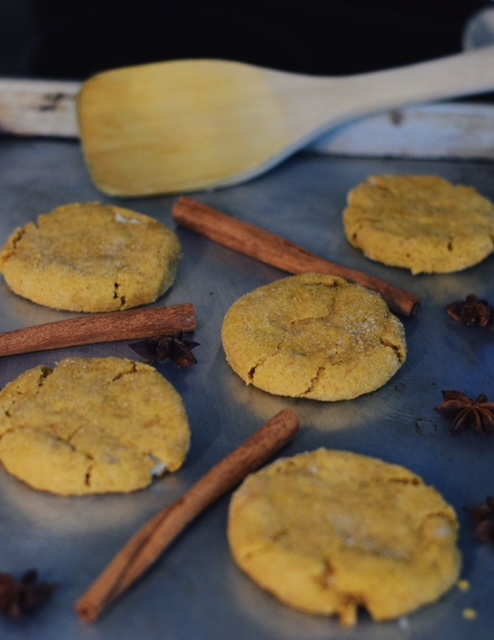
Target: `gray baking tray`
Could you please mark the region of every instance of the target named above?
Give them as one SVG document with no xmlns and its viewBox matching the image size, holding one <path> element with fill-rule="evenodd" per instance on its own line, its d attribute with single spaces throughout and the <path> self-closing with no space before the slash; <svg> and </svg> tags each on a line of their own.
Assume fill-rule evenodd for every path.
<svg viewBox="0 0 494 640">
<path fill-rule="evenodd" d="M 228 367 L 221 347 L 220 330 L 225 312 L 239 296 L 286 274 L 228 250 L 182 228 L 176 229 L 186 253 L 175 285 L 157 305 L 192 302 L 198 311 L 197 365 L 181 370 L 166 362 L 157 367 L 181 392 L 190 418 L 193 442 L 183 469 L 156 482 L 150 489 L 132 494 L 77 498 L 64 498 L 32 490 L 0 469 L 0 571 L 17 575 L 34 566 L 43 580 L 60 585 L 50 602 L 31 616 L 18 620 L 0 617 L 1 640 L 136 640 L 184 640 L 274 640 L 363 639 L 458 640 L 473 637 L 491 637 L 494 620 L 492 601 L 494 547 L 476 541 L 464 507 L 484 501 L 493 491 L 494 438 L 467 432 L 453 438 L 448 432 L 450 426 L 433 411 L 444 389 L 456 388 L 474 397 L 482 392 L 494 397 L 493 380 L 494 332 L 458 325 L 446 315 L 443 306 L 472 292 L 494 301 L 492 281 L 494 257 L 460 274 L 417 276 L 368 261 L 345 241 L 341 221 L 347 191 L 373 173 L 435 174 L 476 188 L 494 201 L 494 164 L 487 162 L 334 157 L 307 153 L 295 157 L 264 176 L 241 186 L 192 195 L 196 198 L 231 215 L 281 235 L 328 259 L 366 272 L 421 295 L 423 306 L 415 318 L 403 318 L 409 347 L 408 361 L 385 387 L 353 401 L 331 403 L 280 398 L 246 386 Z M 195 521 L 163 556 L 156 566 L 97 622 L 89 625 L 78 619 L 73 605 L 121 547 L 148 519 L 181 496 L 199 477 L 285 406 L 293 408 L 301 418 L 301 432 L 279 455 L 290 455 L 322 446 L 367 454 L 407 466 L 437 488 L 457 510 L 461 524 L 460 545 L 464 560 L 461 578 L 471 583 L 468 591 L 455 587 L 435 604 L 393 622 L 374 623 L 363 612 L 355 629 L 343 629 L 336 620 L 302 614 L 285 607 L 252 583 L 233 563 L 226 543 L 227 495 Z M 0 140 L 0 243 L 4 242 L 11 230 L 60 205 L 76 201 L 118 202 L 100 194 L 90 182 L 77 142 L 7 138 Z M 53 364 L 68 355 L 137 357 L 123 342 L 5 357 L 0 365 L 0 386 L 39 363 Z M 13 295 L 0 280 L 0 330 L 6 331 L 72 316 L 68 313 L 47 309 Z M 171 214 L 175 196 L 118 201 L 175 228 Z M 463 616 L 468 608 L 477 612 L 474 621 Z"/>
</svg>

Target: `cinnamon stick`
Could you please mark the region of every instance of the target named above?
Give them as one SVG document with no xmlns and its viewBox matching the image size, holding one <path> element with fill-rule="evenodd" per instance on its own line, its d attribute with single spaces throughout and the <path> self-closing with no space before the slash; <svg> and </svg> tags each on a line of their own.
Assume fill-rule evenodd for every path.
<svg viewBox="0 0 494 640">
<path fill-rule="evenodd" d="M 85 622 L 92 622 L 99 618 L 106 608 L 134 584 L 145 571 L 151 567 L 189 523 L 214 502 L 239 483 L 246 475 L 259 467 L 292 438 L 299 429 L 299 419 L 293 411 L 286 409 L 279 412 L 245 442 L 215 466 L 205 475 L 179 500 L 153 518 L 137 532 L 117 555 L 100 576 L 77 602 L 76 608 L 79 615 Z"/>
<path fill-rule="evenodd" d="M 165 307 L 112 312 L 80 317 L 43 324 L 0 334 L 0 356 L 5 356 L 95 343 L 146 338 L 162 335 L 172 335 L 181 331 L 186 332 L 194 331 L 197 326 L 195 308 L 191 303 L 185 303 L 180 305 Z"/>
<path fill-rule="evenodd" d="M 391 309 L 400 314 L 410 316 L 417 312 L 420 304 L 420 298 L 412 293 L 398 288 L 386 282 L 363 273 L 334 263 L 312 254 L 301 246 L 293 243 L 279 236 L 233 218 L 204 204 L 185 197 L 180 197 L 174 206 L 173 217 L 178 224 L 231 249 L 292 274 L 311 272 L 327 273 L 341 277 L 347 280 L 378 292 L 384 298 Z"/>
</svg>

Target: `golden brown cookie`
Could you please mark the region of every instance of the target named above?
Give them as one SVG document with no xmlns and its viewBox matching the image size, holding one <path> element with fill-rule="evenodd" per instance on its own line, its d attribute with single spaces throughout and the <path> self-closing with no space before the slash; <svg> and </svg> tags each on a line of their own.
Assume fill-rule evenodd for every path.
<svg viewBox="0 0 494 640">
<path fill-rule="evenodd" d="M 96 203 L 75 203 L 60 207 L 48 214 L 40 215 L 36 223 L 31 223 L 13 232 L 0 253 L 0 270 L 9 288 L 17 294 L 39 304 L 58 309 L 82 312 L 102 312 L 126 309 L 153 302 L 174 283 L 182 253 L 176 234 L 151 217 L 124 208 Z"/>
<path fill-rule="evenodd" d="M 386 383 L 402 365 L 406 357 L 406 344 L 403 326 L 378 294 L 334 276 L 323 274 L 302 274 L 281 279 L 247 294 L 235 302 L 226 314 L 222 329 L 222 340 L 227 359 L 232 368 L 245 382 L 275 395 L 306 398 L 327 401 L 350 399 L 377 389 Z"/>
<path fill-rule="evenodd" d="M 382 621 L 400 617 L 438 599 L 457 581 L 461 560 L 457 545 L 458 522 L 454 511 L 434 488 L 425 484 L 421 478 L 403 467 L 365 456 L 346 452 L 321 449 L 280 460 L 249 476 L 231 498 L 228 525 L 228 539 L 235 562 L 260 586 L 291 607 L 308 613 L 338 616 L 344 626 L 354 626 L 359 608 L 366 608 L 374 620 Z"/>
<path fill-rule="evenodd" d="M 434 176 L 385 175 L 381 176 L 372 176 L 349 193 L 343 219 L 346 237 L 353 246 L 363 251 L 366 257 L 387 265 L 409 269 L 413 274 L 455 272 L 475 265 L 491 254 L 494 247 L 494 205 L 472 188 L 462 185 L 456 186 L 445 180 Z"/>
<path fill-rule="evenodd" d="M 34 488 L 64 495 L 78 495 L 134 491 L 148 486 L 154 477 L 177 470 L 182 464 L 189 448 L 190 434 L 188 421 L 181 397 L 171 384 L 153 367 L 126 359 L 125 358 L 70 358 L 63 360 L 53 369 L 43 366 L 31 369 L 7 385 L 0 393 L 0 460 L 8 471 Z"/>
</svg>

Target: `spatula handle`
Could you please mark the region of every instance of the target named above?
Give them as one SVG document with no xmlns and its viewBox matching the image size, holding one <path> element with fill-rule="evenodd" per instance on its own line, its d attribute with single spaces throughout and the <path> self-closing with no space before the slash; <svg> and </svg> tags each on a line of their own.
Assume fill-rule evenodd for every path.
<svg viewBox="0 0 494 640">
<path fill-rule="evenodd" d="M 362 115 L 366 115 L 374 111 L 387 109 L 414 103 L 435 101 L 494 91 L 494 45 L 480 49 L 406 66 L 342 78 L 342 91 L 348 96 L 349 91 L 354 93 L 358 112 Z"/>
</svg>

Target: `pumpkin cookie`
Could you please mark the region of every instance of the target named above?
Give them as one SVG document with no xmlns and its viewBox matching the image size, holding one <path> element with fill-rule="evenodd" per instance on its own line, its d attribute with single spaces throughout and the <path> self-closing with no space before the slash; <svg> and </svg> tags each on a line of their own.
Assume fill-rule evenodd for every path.
<svg viewBox="0 0 494 640">
<path fill-rule="evenodd" d="M 283 603 L 307 613 L 338 616 L 344 626 L 354 626 L 359 607 L 365 607 L 374 620 L 382 621 L 400 617 L 438 599 L 457 582 L 461 561 L 457 545 L 458 522 L 454 511 L 434 488 L 426 485 L 421 478 L 401 466 L 389 464 L 377 459 L 346 452 L 321 449 L 280 460 L 249 476 L 233 495 L 229 510 L 228 539 L 235 562 L 260 586 L 273 594 Z"/>
<path fill-rule="evenodd" d="M 177 470 L 182 464 L 188 451 L 190 436 L 188 421 L 180 394 L 152 367 L 125 358 L 70 358 L 63 360 L 53 369 L 43 366 L 31 369 L 7 385 L 0 393 L 0 460 L 8 471 L 34 488 L 64 495 L 80 495 L 110 492 L 128 492 L 144 488 L 152 482 L 153 477 Z"/>
<path fill-rule="evenodd" d="M 475 265 L 490 255 L 494 247 L 494 205 L 472 188 L 460 185 L 456 186 L 441 178 L 432 176 L 390 176 L 373 176 L 350 192 L 343 218 L 345 233 L 348 241 L 370 259 L 392 266 L 409 269 L 413 274 L 455 272 Z"/>
<path fill-rule="evenodd" d="M 395 374 L 406 359 L 406 344 L 403 326 L 396 316 L 392 315 L 383 299 L 378 294 L 331 275 L 313 273 L 293 276 L 281 279 L 247 294 L 235 302 L 226 314 L 222 329 L 222 340 L 227 359 L 232 368 L 244 381 L 272 394 L 328 401 L 350 399 L 381 387 Z"/>
<path fill-rule="evenodd" d="M 102 312 L 126 309 L 153 302 L 173 284 L 182 254 L 177 235 L 152 218 L 124 208 L 96 203 L 75 203 L 60 207 L 48 214 L 39 215 L 37 223 L 31 223 L 13 232 L 0 253 L 0 270 L 9 288 L 17 294 L 39 304 L 58 309 L 82 312 Z"/>
</svg>

